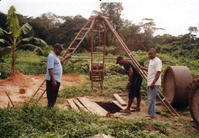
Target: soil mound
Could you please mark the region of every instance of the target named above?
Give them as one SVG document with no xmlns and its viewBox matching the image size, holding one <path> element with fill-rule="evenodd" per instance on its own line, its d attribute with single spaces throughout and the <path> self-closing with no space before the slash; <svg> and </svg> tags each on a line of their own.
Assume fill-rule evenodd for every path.
<svg viewBox="0 0 199 138">
<path fill-rule="evenodd" d="M 15 74 L 9 77 L 4 80 L 0 80 L 0 84 L 1 86 L 10 85 L 15 86 L 26 87 L 30 85 L 32 81 L 33 80 L 29 77 L 19 72 L 16 72 Z"/>
<path fill-rule="evenodd" d="M 25 75 L 19 72 L 16 72 L 15 74 L 3 80 L 0 80 L 0 107 L 5 107 L 8 105 L 9 101 L 9 100 L 5 92 L 7 92 L 14 104 L 20 104 L 24 103 L 25 100 L 29 100 L 45 79 L 45 74 L 36 75 Z M 73 74 L 63 74 L 61 83 L 60 90 L 68 86 L 79 85 L 86 81 L 87 80 L 84 76 Z M 40 100 L 44 100 L 45 105 L 46 103 L 46 96 L 42 96 L 44 97 Z M 41 95 L 42 91 L 39 91 L 38 95 Z M 45 85 L 44 84 L 43 89 L 45 89 Z"/>
</svg>

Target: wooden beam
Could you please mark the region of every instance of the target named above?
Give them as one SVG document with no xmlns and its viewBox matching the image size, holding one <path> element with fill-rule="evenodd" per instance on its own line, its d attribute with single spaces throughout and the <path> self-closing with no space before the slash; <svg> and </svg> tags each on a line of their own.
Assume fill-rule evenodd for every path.
<svg viewBox="0 0 199 138">
<path fill-rule="evenodd" d="M 117 94 L 113 94 L 114 98 L 123 106 L 126 106 L 128 104 Z"/>
<path fill-rule="evenodd" d="M 96 103 L 89 100 L 88 98 L 84 97 L 78 97 L 78 100 L 91 112 L 95 114 L 97 114 L 101 116 L 105 116 L 109 113 L 108 112 Z"/>
<path fill-rule="evenodd" d="M 73 100 L 76 105 L 77 105 L 79 109 L 81 109 L 85 111 L 89 111 L 85 108 L 87 107 L 85 107 L 76 99 Z"/>
<path fill-rule="evenodd" d="M 69 104 L 72 109 L 78 110 L 78 108 L 73 101 L 73 99 L 67 99 L 67 100 Z"/>
<path fill-rule="evenodd" d="M 124 106 L 120 105 L 121 104 L 117 101 L 115 100 L 111 101 L 121 109 L 124 110 L 126 108 Z"/>
</svg>

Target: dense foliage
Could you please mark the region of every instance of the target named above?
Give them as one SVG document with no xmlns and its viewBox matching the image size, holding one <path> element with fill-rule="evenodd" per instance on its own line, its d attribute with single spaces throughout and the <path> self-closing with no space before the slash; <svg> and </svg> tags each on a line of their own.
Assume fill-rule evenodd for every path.
<svg viewBox="0 0 199 138">
<path fill-rule="evenodd" d="M 110 21 L 114 27 L 118 32 L 124 41 L 131 50 L 147 50 L 151 47 L 156 47 L 161 52 L 172 52 L 174 57 L 178 57 L 184 55 L 195 59 L 198 58 L 198 53 L 199 40 L 197 36 L 198 28 L 191 25 L 188 29 L 188 33 L 177 36 L 173 36 L 168 34 L 154 36 L 155 31 L 164 29 L 157 27 L 154 20 L 150 18 L 144 18 L 139 24 L 135 24 L 129 20 L 125 20 L 121 18 L 121 13 L 123 9 L 122 3 L 108 3 L 104 2 L 106 3 L 101 3 L 100 8 L 101 11 L 96 11 L 93 13 L 101 15 L 108 16 Z M 37 18 L 22 16 L 24 15 L 18 15 L 20 25 L 27 23 L 31 25 L 33 29 L 32 33 L 36 37 L 40 38 L 46 41 L 47 43 L 52 45 L 58 42 L 64 44 L 67 48 L 73 39 L 82 26 L 86 23 L 87 19 L 79 15 L 73 17 L 69 16 L 59 16 L 52 13 L 45 13 Z M 119 45 L 112 33 L 108 29 L 107 42 L 108 46 L 116 46 L 118 53 L 122 52 L 122 49 L 117 45 Z M 7 30 L 6 19 L 6 15 L 0 12 L 1 21 L 0 24 L 0 28 Z M 88 52 L 90 43 L 89 37 L 84 40 L 82 46 L 78 49 L 81 51 L 85 48 Z M 188 54 L 191 52 L 193 54 Z"/>
<path fill-rule="evenodd" d="M 95 135 L 101 133 L 108 134 L 117 137 L 146 137 L 151 136 L 155 137 L 160 136 L 164 137 L 169 135 L 168 123 L 158 122 L 152 122 L 144 120 L 117 120 L 113 118 L 113 120 L 104 120 L 97 116 L 86 112 L 76 112 L 72 110 L 63 110 L 55 108 L 50 109 L 36 105 L 24 105 L 23 107 L 2 109 L 0 109 L 0 133 L 1 137 L 61 137 L 87 137 Z"/>
</svg>

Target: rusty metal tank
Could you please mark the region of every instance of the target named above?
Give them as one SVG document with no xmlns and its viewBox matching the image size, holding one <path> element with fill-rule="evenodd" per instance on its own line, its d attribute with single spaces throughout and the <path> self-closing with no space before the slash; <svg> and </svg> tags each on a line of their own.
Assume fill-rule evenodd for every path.
<svg viewBox="0 0 199 138">
<path fill-rule="evenodd" d="M 185 66 L 170 66 L 166 68 L 163 79 L 163 93 L 164 95 L 172 106 L 178 108 L 184 108 L 188 106 L 189 96 L 190 91 L 191 93 L 192 77 L 189 68 Z"/>
<path fill-rule="evenodd" d="M 199 80 L 195 80 L 194 82 L 193 80 L 192 89 L 192 94 L 191 92 L 189 102 L 190 112 L 193 119 L 197 124 L 198 126 L 199 124 Z"/>
</svg>

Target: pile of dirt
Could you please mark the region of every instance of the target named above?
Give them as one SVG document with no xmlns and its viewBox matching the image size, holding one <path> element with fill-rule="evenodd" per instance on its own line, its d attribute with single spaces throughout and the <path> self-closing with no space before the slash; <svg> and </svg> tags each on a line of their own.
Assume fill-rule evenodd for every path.
<svg viewBox="0 0 199 138">
<path fill-rule="evenodd" d="M 30 101 L 29 100 L 42 83 L 45 79 L 45 74 L 36 75 L 25 75 L 19 72 L 16 72 L 15 74 L 3 80 L 0 80 L 0 107 L 6 107 L 10 101 L 9 100 L 5 92 L 7 92 L 10 97 L 15 105 L 18 104 L 23 104 L 26 100 Z M 85 77 L 85 76 L 73 74 L 63 74 L 61 83 L 60 90 L 65 88 L 67 86 L 79 85 L 86 81 L 87 80 Z M 41 100 L 42 104 L 46 104 L 46 96 L 45 94 Z M 39 91 L 38 96 L 41 95 L 42 91 Z M 46 86 L 44 84 L 43 88 L 44 90 Z"/>
<path fill-rule="evenodd" d="M 16 86 L 26 87 L 30 85 L 32 81 L 33 80 L 29 77 L 19 72 L 16 72 L 15 74 L 9 77 L 4 80 L 0 80 L 0 85 L 3 86 L 9 85 Z"/>
</svg>

